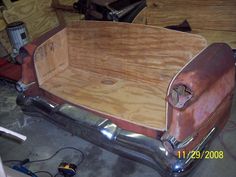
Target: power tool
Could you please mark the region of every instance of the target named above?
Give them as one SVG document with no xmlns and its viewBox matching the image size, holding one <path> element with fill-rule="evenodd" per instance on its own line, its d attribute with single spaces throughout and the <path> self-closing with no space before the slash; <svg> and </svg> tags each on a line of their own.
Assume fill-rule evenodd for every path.
<svg viewBox="0 0 236 177">
<path fill-rule="evenodd" d="M 71 177 L 75 175 L 76 174 L 76 170 L 77 166 L 75 164 L 64 162 L 62 162 L 58 167 L 58 169 L 59 173 L 65 177 Z"/>
<path fill-rule="evenodd" d="M 26 160 L 21 161 L 19 164 L 15 165 L 12 167 L 13 169 L 23 173 L 32 177 L 39 177 L 36 175 L 31 171 L 24 166 L 25 164 L 29 162 L 29 159 L 24 159 Z"/>
</svg>

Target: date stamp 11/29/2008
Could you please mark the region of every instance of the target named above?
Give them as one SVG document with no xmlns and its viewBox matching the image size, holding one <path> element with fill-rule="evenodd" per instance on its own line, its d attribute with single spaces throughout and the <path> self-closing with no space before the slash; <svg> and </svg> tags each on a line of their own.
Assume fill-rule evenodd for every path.
<svg viewBox="0 0 236 177">
<path fill-rule="evenodd" d="M 192 151 L 188 152 L 184 151 L 178 151 L 177 153 L 177 157 L 179 158 L 186 159 L 184 158 L 197 159 L 223 159 L 224 157 L 224 152 L 222 151 Z"/>
</svg>

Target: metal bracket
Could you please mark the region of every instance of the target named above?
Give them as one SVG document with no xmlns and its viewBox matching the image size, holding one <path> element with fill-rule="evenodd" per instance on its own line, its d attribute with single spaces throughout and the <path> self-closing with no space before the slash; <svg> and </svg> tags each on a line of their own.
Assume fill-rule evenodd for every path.
<svg viewBox="0 0 236 177">
<path fill-rule="evenodd" d="M 20 79 L 16 84 L 16 90 L 21 93 L 25 91 L 31 86 L 36 83 L 34 82 L 32 82 L 28 84 L 23 83 Z"/>
</svg>

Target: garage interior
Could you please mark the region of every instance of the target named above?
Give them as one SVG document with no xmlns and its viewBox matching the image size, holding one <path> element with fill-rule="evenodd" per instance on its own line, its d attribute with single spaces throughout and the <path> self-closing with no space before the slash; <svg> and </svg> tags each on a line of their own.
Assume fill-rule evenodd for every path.
<svg viewBox="0 0 236 177">
<path fill-rule="evenodd" d="M 161 176 L 157 171 L 145 165 L 115 154 L 104 149 L 66 131 L 47 120 L 44 116 L 32 115 L 25 115 L 16 103 L 16 98 L 18 94 L 13 82 L 9 82 L 10 79 L 5 80 L 1 78 L 0 85 L 0 126 L 27 136 L 27 140 L 23 142 L 19 142 L 0 135 L 0 156 L 4 165 L 11 167 L 18 164 L 25 159 L 29 159 L 34 162 L 26 163 L 26 168 L 32 172 L 38 177 L 57 176 L 64 176 L 58 172 L 58 167 L 61 162 L 68 162 L 74 164 L 78 164 L 75 176 L 92 177 L 98 176 L 105 177 L 125 177 L 123 176 L 134 177 L 138 176 L 156 177 Z M 202 36 L 206 39 L 208 45 L 221 42 L 227 43 L 232 49 L 236 49 L 236 1 L 232 0 L 220 1 L 222 0 L 214 0 L 200 1 L 194 0 L 190 1 L 184 0 L 147 0 L 147 6 L 143 8 L 133 20 L 134 28 L 138 28 L 134 24 L 142 24 L 160 27 L 175 28 L 180 24 L 187 21 L 189 30 L 186 34 L 190 33 Z M 61 0 L 57 1 L 35 0 L 20 0 L 13 2 L 9 0 L 3 0 L 0 5 L 1 10 L 0 19 L 0 41 L 5 53 L 12 54 L 12 48 L 6 30 L 6 25 L 16 21 L 23 21 L 27 28 L 30 42 L 63 23 L 68 24 L 85 20 L 86 16 L 73 9 L 74 0 Z M 92 83 L 96 82 L 98 78 L 103 82 L 110 84 L 110 80 L 107 81 L 101 74 L 90 75 L 81 69 L 89 67 L 92 58 L 96 58 L 96 46 L 91 45 L 95 55 L 91 53 L 86 54 L 86 49 L 83 49 L 83 45 L 87 47 L 90 43 L 85 43 L 78 41 L 77 46 L 87 59 L 80 58 L 74 53 L 73 57 L 69 59 L 73 66 L 79 65 L 81 70 L 76 69 L 70 66 L 62 72 L 49 79 L 42 77 L 48 72 L 40 62 L 35 64 L 45 72 L 38 81 L 41 88 L 48 90 L 55 95 L 61 96 L 73 103 L 77 104 L 75 97 L 77 95 L 63 95 L 65 88 L 57 88 L 56 86 L 59 82 L 68 87 L 72 82 L 76 83 L 70 92 L 73 93 L 73 89 L 82 87 L 78 97 L 81 97 L 80 104 L 89 105 L 93 104 L 92 108 L 101 111 L 105 111 L 109 110 L 107 114 L 114 114 L 118 117 L 125 116 L 119 114 L 120 107 L 128 109 L 125 100 L 126 95 L 122 97 L 123 93 L 122 86 L 130 87 L 132 91 L 138 88 L 132 81 L 126 81 L 121 78 L 112 80 L 122 85 L 117 89 L 115 87 L 109 96 L 120 102 L 116 102 L 117 109 L 113 110 L 111 105 L 99 102 L 100 97 L 107 86 L 94 88 L 91 84 L 83 88 L 84 82 L 88 80 Z M 221 132 L 213 141 L 210 146 L 210 151 L 224 151 L 224 159 L 204 159 L 190 175 L 194 177 L 201 176 L 205 177 L 210 176 L 219 177 L 226 176 L 233 177 L 236 173 L 235 164 L 236 166 L 236 134 L 235 130 L 236 126 L 236 97 L 234 96 L 229 120 L 224 128 Z M 163 118 L 157 121 L 155 129 L 165 129 L 165 115 L 158 114 L 158 111 L 149 112 L 149 109 L 145 109 L 141 112 L 133 115 L 140 115 L 141 119 L 135 119 L 129 115 L 139 108 L 130 107 L 130 113 L 126 115 L 130 121 L 152 127 L 156 115 Z M 155 89 L 156 85 L 152 85 L 150 89 L 143 89 L 142 92 L 147 93 L 138 97 L 132 97 L 131 91 L 129 98 L 136 100 L 145 100 L 152 103 L 158 107 L 160 102 L 155 100 L 149 100 L 149 90 L 158 93 Z M 168 72 L 164 80 L 158 83 L 166 90 L 172 75 Z M 200 43 L 200 39 L 196 37 L 196 46 L 196 51 L 189 51 L 193 56 L 199 51 L 204 42 Z M 97 32 L 93 30 L 86 31 L 86 27 L 79 30 L 88 38 Z M 94 39 L 98 43 L 104 44 L 105 49 L 109 44 L 94 35 Z M 18 80 L 22 77 L 17 75 L 17 71 L 13 69 L 10 75 Z M 0 66 L 1 77 L 6 75 L 6 67 Z M 174 69 L 183 67 L 183 63 L 178 63 L 172 68 Z M 149 88 L 148 84 L 142 83 L 138 87 L 143 88 Z M 122 35 L 122 29 L 117 29 L 116 36 Z M 142 46 L 139 46 L 139 55 L 143 55 Z M 73 44 L 76 34 L 72 34 L 75 36 L 69 36 Z M 142 119 L 148 111 L 147 117 L 146 122 Z M 187 45 L 186 37 L 183 41 L 183 45 Z M 91 95 L 91 92 L 95 93 L 99 93 L 99 96 Z M 106 71 L 106 65 L 99 69 Z M 105 25 L 100 25 L 101 32 Z M 57 62 L 57 58 L 53 58 L 55 64 Z M 178 50 L 186 51 L 185 47 Z M 113 53 L 113 57 L 120 54 Z M 162 37 L 158 40 L 161 44 Z M 106 94 L 101 96 L 105 98 Z M 79 64 L 75 62 L 79 60 Z M 76 79 L 73 75 L 77 75 Z M 88 102 L 92 100 L 95 102 Z M 169 45 L 167 47 L 173 47 Z"/>
</svg>

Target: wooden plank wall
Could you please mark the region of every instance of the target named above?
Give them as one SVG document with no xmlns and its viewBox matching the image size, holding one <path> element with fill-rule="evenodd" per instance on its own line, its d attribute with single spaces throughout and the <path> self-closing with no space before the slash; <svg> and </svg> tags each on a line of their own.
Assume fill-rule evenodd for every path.
<svg viewBox="0 0 236 177">
<path fill-rule="evenodd" d="M 135 18 L 134 23 L 138 23 L 151 25 L 163 27 L 170 25 L 175 25 L 180 24 L 183 20 L 187 19 L 193 29 L 192 33 L 199 34 L 205 37 L 209 44 L 216 42 L 225 42 L 229 44 L 232 48 L 236 48 L 236 10 L 236 0 L 206 0 L 208 1 L 202 0 L 147 0 L 148 6 Z"/>
</svg>

